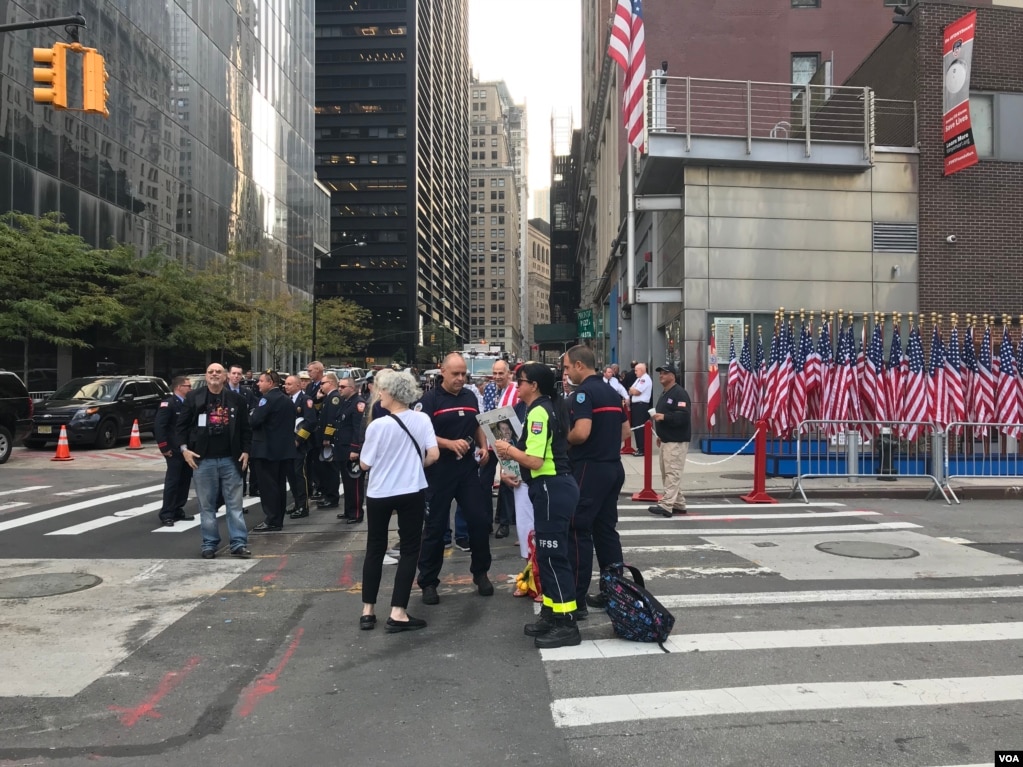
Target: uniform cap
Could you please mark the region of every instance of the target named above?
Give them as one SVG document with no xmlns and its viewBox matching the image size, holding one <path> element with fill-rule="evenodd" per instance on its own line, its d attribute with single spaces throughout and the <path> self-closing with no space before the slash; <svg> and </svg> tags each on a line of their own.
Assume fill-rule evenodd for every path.
<svg viewBox="0 0 1023 767">
<path fill-rule="evenodd" d="M 676 366 L 673 364 L 670 363 L 660 366 L 655 369 L 657 373 L 664 372 L 669 373 L 678 378 L 679 375 Z"/>
</svg>

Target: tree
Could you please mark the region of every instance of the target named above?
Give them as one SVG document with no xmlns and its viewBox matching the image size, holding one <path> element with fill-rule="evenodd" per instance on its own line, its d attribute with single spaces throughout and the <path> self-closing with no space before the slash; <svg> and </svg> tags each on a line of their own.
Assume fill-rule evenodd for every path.
<svg viewBox="0 0 1023 767">
<path fill-rule="evenodd" d="M 334 297 L 316 301 L 316 320 L 317 354 L 325 356 L 350 357 L 363 349 L 373 336 L 371 311 L 343 297 Z"/>
<path fill-rule="evenodd" d="M 295 350 L 306 347 L 311 336 L 310 319 L 309 315 L 293 298 L 290 294 L 286 292 L 272 298 L 262 299 L 251 310 L 251 325 L 256 346 L 263 350 L 273 368 L 278 369 L 283 365 L 286 355 Z"/>
<path fill-rule="evenodd" d="M 453 331 L 446 327 L 429 321 L 423 325 L 423 346 L 419 348 L 417 360 L 420 364 L 428 367 L 443 360 L 444 356 L 451 352 L 460 350 L 457 337 Z"/>
<path fill-rule="evenodd" d="M 123 318 L 123 308 L 113 295 L 109 275 L 112 261 L 109 253 L 93 249 L 79 236 L 72 234 L 59 213 L 54 212 L 38 217 L 9 211 L 0 217 L 0 337 L 23 342 L 25 373 L 27 377 L 29 343 L 34 340 L 61 346 L 86 348 L 90 345 L 83 339 L 84 331 L 95 325 L 108 326 L 119 323 Z"/>
</svg>

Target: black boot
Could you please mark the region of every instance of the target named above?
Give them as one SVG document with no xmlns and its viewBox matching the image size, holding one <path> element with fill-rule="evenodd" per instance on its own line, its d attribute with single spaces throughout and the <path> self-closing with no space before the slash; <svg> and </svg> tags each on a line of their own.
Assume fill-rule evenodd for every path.
<svg viewBox="0 0 1023 767">
<path fill-rule="evenodd" d="M 552 609 L 547 606 L 542 606 L 539 615 L 538 620 L 534 623 L 524 625 L 524 635 L 535 637 L 547 634 L 554 627 L 554 614 Z"/>
<path fill-rule="evenodd" d="M 578 646 L 581 642 L 581 636 L 576 622 L 571 614 L 554 617 L 554 625 L 546 634 L 535 636 L 534 643 L 535 647 L 542 649 L 550 649 L 571 646 Z"/>
</svg>

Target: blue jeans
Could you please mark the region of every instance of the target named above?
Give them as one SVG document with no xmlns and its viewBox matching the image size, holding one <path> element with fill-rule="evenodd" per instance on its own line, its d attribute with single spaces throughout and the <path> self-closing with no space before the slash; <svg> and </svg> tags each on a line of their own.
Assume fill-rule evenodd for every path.
<svg viewBox="0 0 1023 767">
<path fill-rule="evenodd" d="M 222 494 L 226 508 L 227 525 L 230 538 L 230 546 L 232 550 L 247 545 L 247 528 L 243 516 L 243 491 L 242 476 L 236 461 L 230 457 L 221 458 L 201 458 L 192 475 L 200 511 L 203 550 L 216 550 L 221 542 L 217 517 L 217 508 L 218 496 Z"/>
</svg>

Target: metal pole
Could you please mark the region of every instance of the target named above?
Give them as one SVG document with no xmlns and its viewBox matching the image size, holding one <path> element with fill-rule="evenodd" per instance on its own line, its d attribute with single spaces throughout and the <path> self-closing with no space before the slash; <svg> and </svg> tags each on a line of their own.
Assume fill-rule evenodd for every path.
<svg viewBox="0 0 1023 767">
<path fill-rule="evenodd" d="M 631 307 L 635 302 L 636 275 L 635 258 L 635 190 L 633 148 L 631 144 L 627 144 L 627 251 L 626 255 L 627 263 L 627 290 L 626 301 Z"/>
<path fill-rule="evenodd" d="M 846 438 L 846 473 L 851 475 L 859 473 L 859 458 L 860 454 L 859 433 L 854 430 L 849 430 L 845 432 Z M 855 483 L 856 479 L 854 476 L 848 476 L 849 483 Z"/>
<path fill-rule="evenodd" d="M 87 26 L 85 18 L 80 13 L 73 16 L 63 17 L 52 19 L 39 20 L 2 25 L 0 25 L 0 33 L 29 29 L 51 27 L 64 25 L 85 27 Z"/>
</svg>

